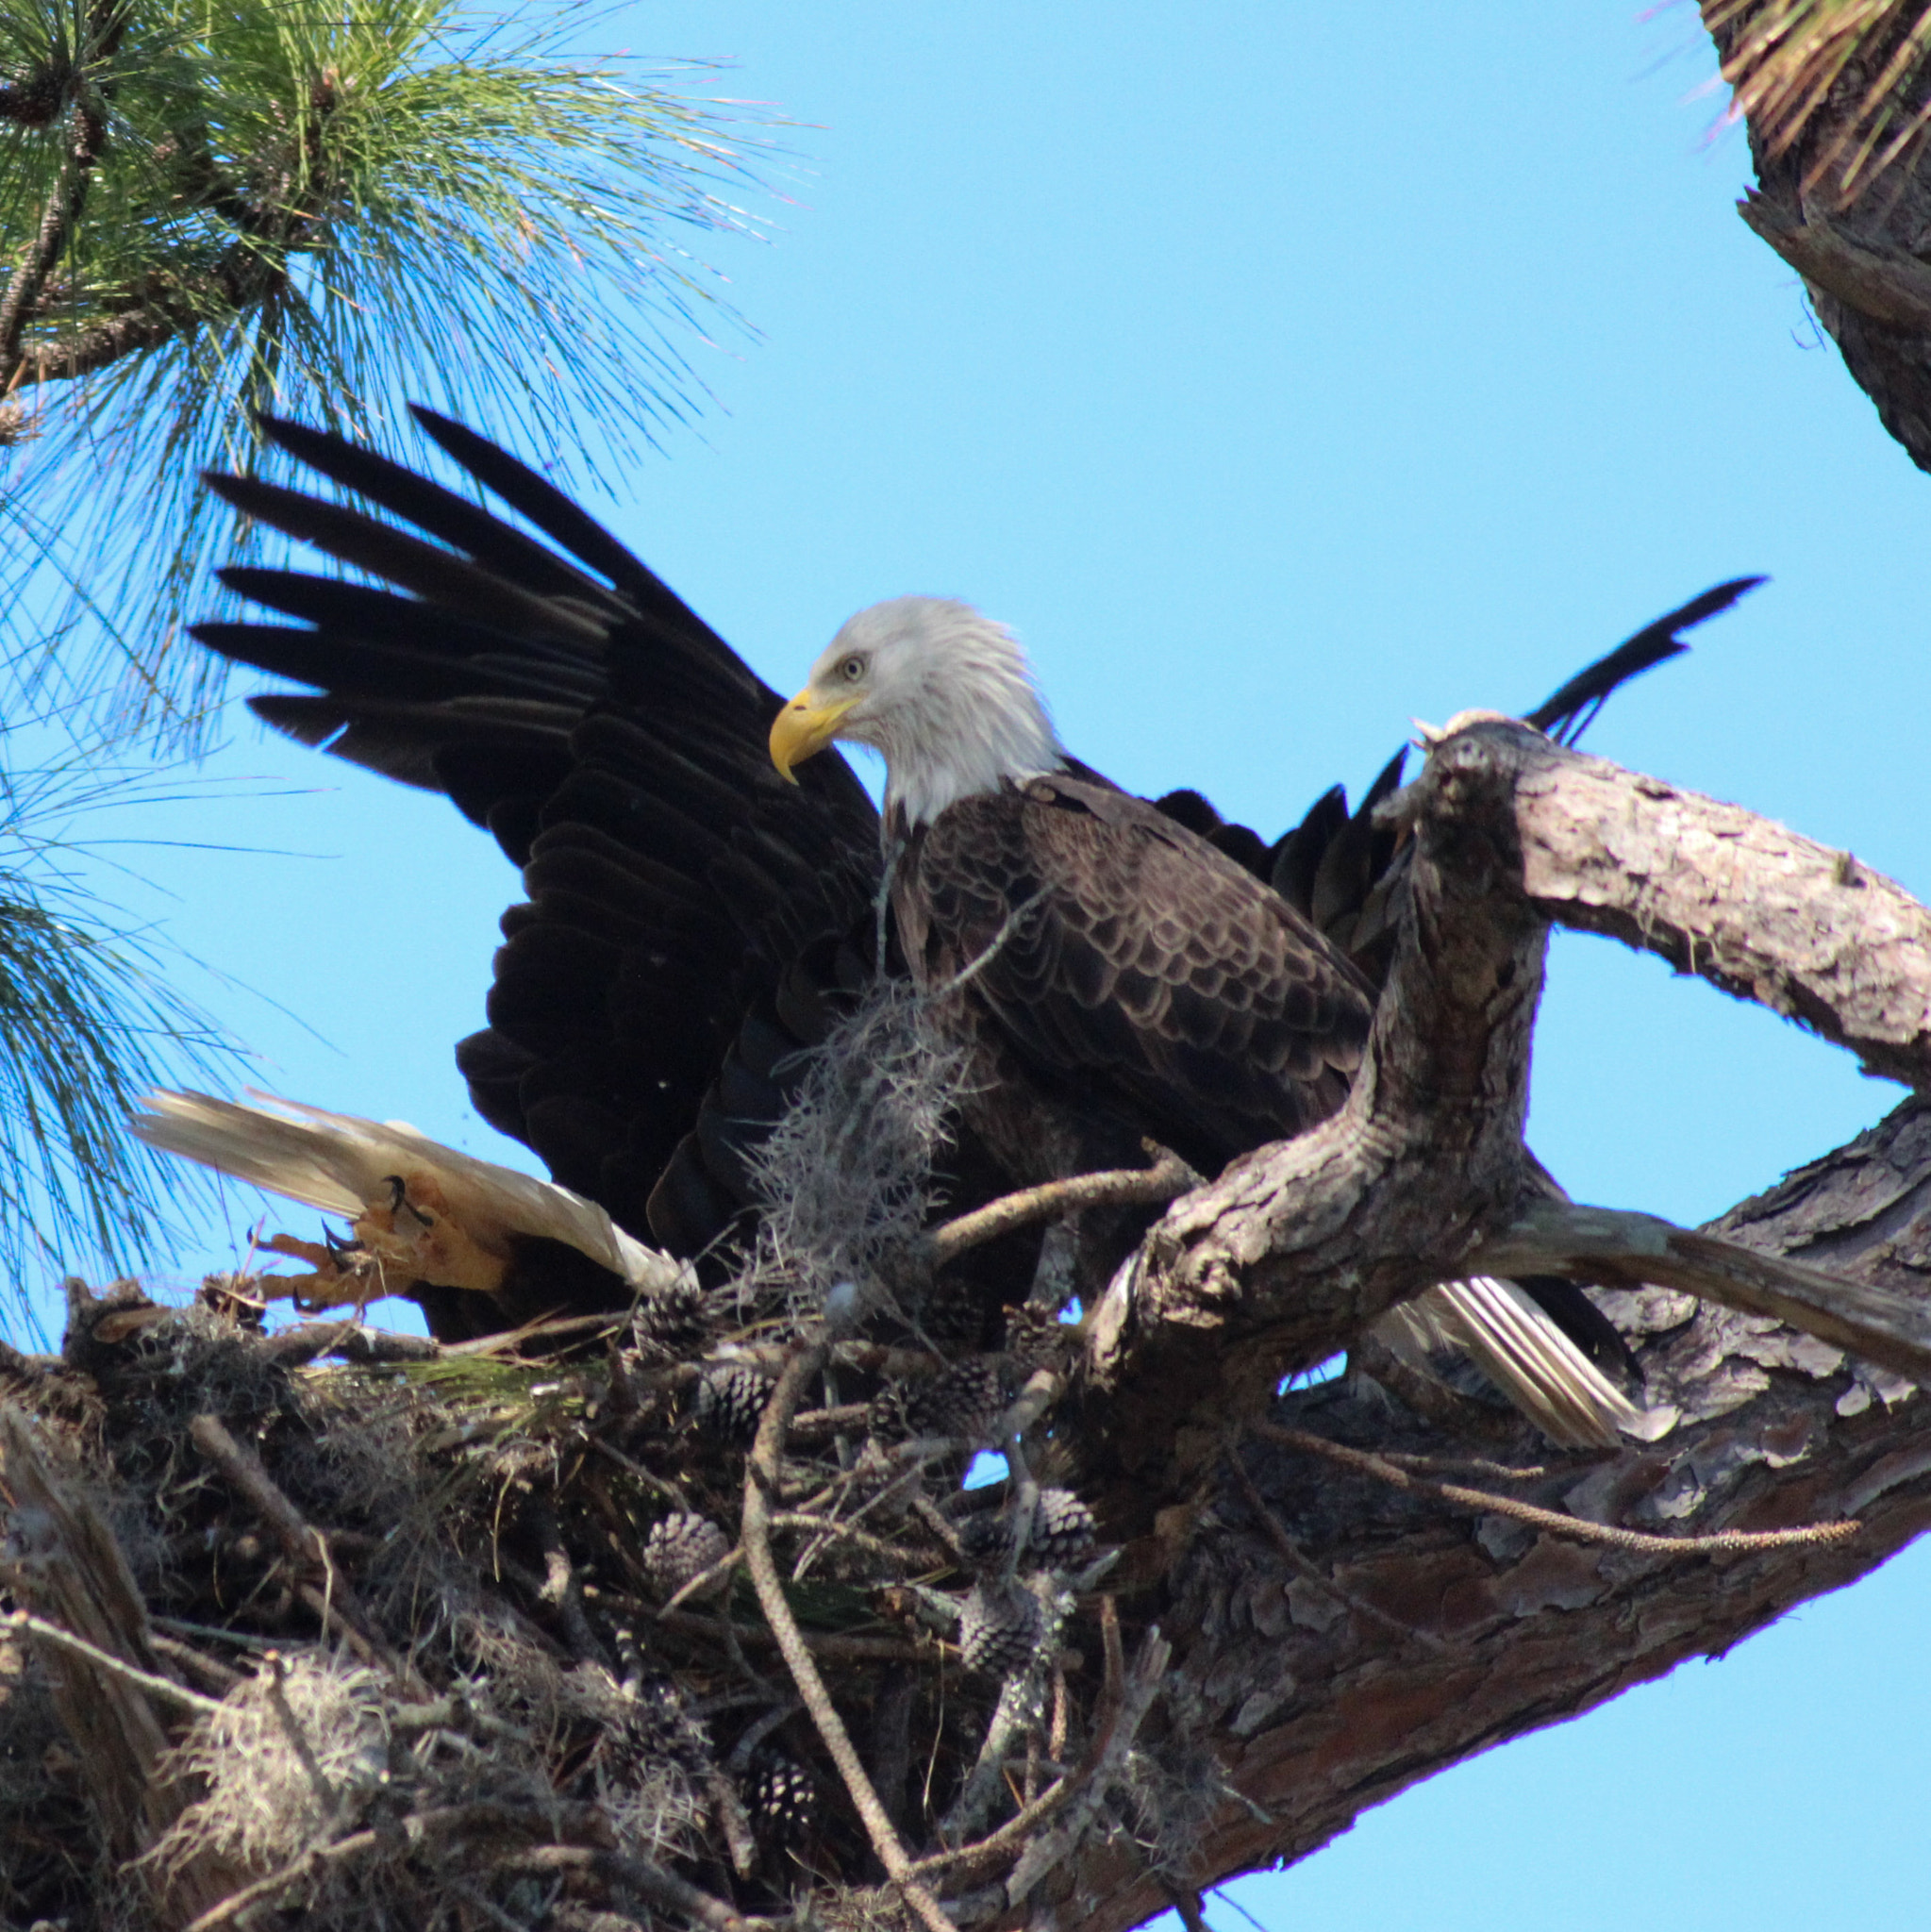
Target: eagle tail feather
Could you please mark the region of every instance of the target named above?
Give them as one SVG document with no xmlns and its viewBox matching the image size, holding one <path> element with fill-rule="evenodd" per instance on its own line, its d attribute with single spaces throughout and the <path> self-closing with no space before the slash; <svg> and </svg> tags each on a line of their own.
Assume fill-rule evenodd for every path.
<svg viewBox="0 0 1931 1932">
<path fill-rule="evenodd" d="M 1567 1448 L 1617 1447 L 1623 1432 L 1640 1424 L 1641 1412 L 1525 1292 L 1512 1283 L 1487 1276 L 1440 1284 L 1393 1310 L 1375 1324 L 1373 1334 L 1407 1365 L 1427 1374 L 1426 1356 L 1446 1345 L 1462 1353 L 1530 1421 L 1557 1446 Z"/>
</svg>

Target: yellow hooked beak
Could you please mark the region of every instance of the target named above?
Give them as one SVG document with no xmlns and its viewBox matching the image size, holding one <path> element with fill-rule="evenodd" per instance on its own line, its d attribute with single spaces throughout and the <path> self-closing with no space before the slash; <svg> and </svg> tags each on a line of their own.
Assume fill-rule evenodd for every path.
<svg viewBox="0 0 1931 1932">
<path fill-rule="evenodd" d="M 857 700 L 854 698 L 824 699 L 816 695 L 809 687 L 798 693 L 778 714 L 770 731 L 770 754 L 776 770 L 788 782 L 796 783 L 792 768 L 824 749 L 834 739 L 840 722 Z"/>
</svg>

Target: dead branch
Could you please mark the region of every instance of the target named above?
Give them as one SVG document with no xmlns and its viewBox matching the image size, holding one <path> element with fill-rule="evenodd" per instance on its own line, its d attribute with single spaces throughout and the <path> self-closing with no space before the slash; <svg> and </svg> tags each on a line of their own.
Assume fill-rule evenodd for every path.
<svg viewBox="0 0 1931 1932">
<path fill-rule="evenodd" d="M 436 1360 L 442 1351 L 429 1337 L 372 1329 L 352 1319 L 306 1323 L 278 1331 L 267 1342 L 275 1357 L 291 1368 L 330 1356 L 359 1366 L 426 1362 Z"/>
<path fill-rule="evenodd" d="M 957 1256 L 1019 1227 L 1059 1217 L 1086 1207 L 1144 1205 L 1169 1201 L 1198 1182 L 1199 1176 L 1175 1156 L 1165 1152 L 1151 1167 L 1093 1173 L 1043 1183 L 1007 1195 L 941 1225 L 926 1238 L 918 1258 L 935 1271 Z"/>
<path fill-rule="evenodd" d="M 365 1659 L 400 1677 L 407 1675 L 405 1666 L 375 1637 L 354 1591 L 336 1566 L 326 1535 L 310 1524 L 275 1484 L 256 1454 L 235 1441 L 217 1417 L 205 1413 L 191 1420 L 190 1440 L 264 1522 L 294 1563 L 322 1576 L 324 1585 L 297 1584 L 297 1592 L 327 1627 L 338 1629 Z"/>
<path fill-rule="evenodd" d="M 1823 1271 L 1740 1246 L 1706 1232 L 1683 1230 L 1656 1217 L 1543 1200 L 1533 1203 L 1476 1252 L 1470 1264 L 1480 1271 L 1508 1274 L 1556 1273 L 1633 1290 L 1648 1284 L 1675 1289 L 1751 1313 L 1766 1315 L 1914 1379 L 1931 1381 L 1931 1306 L 1889 1289 L 1844 1280 Z"/>
<path fill-rule="evenodd" d="M 182 1686 L 178 1681 L 138 1668 L 56 1624 L 21 1608 L 0 1616 L 0 1625 L 23 1631 L 44 1642 L 86 1660 L 93 1669 L 112 1675 L 158 1701 L 190 1715 L 207 1715 L 220 1712 L 221 1703 Z"/>
<path fill-rule="evenodd" d="M 1491 1492 L 1418 1476 L 1377 1456 L 1354 1449 L 1303 1430 L 1257 1420 L 1252 1428 L 1261 1439 L 1365 1473 L 1395 1489 L 1437 1499 L 1449 1507 L 1476 1513 L 1500 1515 L 1575 1541 L 1673 1558 L 1688 1556 L 1723 1555 L 1836 1541 L 1856 1535 L 1863 1525 L 1854 1519 L 1764 1532 L 1727 1532 L 1682 1538 L 1652 1535 L 1568 1516 Z M 1265 1506 L 1237 1462 L 1236 1470 L 1255 1504 Z M 1269 1526 L 1278 1529 L 1268 1511 Z"/>
<path fill-rule="evenodd" d="M 547 1845 L 518 1852 L 499 1861 L 505 1867 L 534 1873 L 585 1872 L 611 1887 L 634 1893 L 654 1907 L 678 1916 L 711 1932 L 763 1932 L 785 1922 L 747 1917 L 671 1873 L 608 1850 L 569 1845 Z"/>
<path fill-rule="evenodd" d="M 770 1496 L 776 1494 L 789 1420 L 806 1387 L 822 1372 L 829 1351 L 823 1341 L 799 1348 L 784 1371 L 766 1406 L 746 1467 L 741 1533 L 746 1564 L 764 1613 L 798 1690 L 842 1780 L 883 1867 L 907 1906 L 931 1932 L 956 1932 L 956 1928 L 914 1873 L 912 1862 L 868 1775 L 789 1607 L 770 1547 Z"/>
</svg>

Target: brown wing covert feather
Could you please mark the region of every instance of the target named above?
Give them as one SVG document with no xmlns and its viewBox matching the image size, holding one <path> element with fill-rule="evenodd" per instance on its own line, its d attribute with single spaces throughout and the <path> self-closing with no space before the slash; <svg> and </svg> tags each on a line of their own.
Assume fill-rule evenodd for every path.
<svg viewBox="0 0 1931 1932">
<path fill-rule="evenodd" d="M 1216 1167 L 1239 1151 L 1301 1131 L 1339 1107 L 1365 1041 L 1372 1004 L 1360 976 L 1299 914 L 1240 866 L 1144 802 L 1075 777 L 1055 776 L 954 805 L 914 844 L 900 898 L 921 944 L 923 973 L 935 984 L 980 960 L 968 984 L 1038 1073 L 1145 1114 L 1151 1130 L 1202 1167 Z"/>
</svg>

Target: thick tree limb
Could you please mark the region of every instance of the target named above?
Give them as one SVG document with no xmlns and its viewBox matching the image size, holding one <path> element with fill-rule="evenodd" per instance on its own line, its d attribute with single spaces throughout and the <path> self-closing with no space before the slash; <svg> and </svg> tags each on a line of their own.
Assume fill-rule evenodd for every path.
<svg viewBox="0 0 1931 1932">
<path fill-rule="evenodd" d="M 1525 891 L 1538 909 L 1555 921 L 1660 954 L 1678 969 L 1796 1020 L 1858 1056 L 1868 1070 L 1914 1086 L 1931 1086 L 1931 913 L 1900 887 L 1846 854 L 1811 841 L 1767 819 L 1596 759 L 1548 746 L 1525 727 L 1490 724 L 1484 732 L 1517 731 L 1523 771 L 1515 800 Z"/>
<path fill-rule="evenodd" d="M 1645 1217 L 1556 1204 L 1522 1145 L 1530 1030 L 1551 919 L 1659 952 L 1727 991 L 1796 1016 L 1877 1070 L 1914 1081 L 1931 1077 L 1931 914 L 1893 883 L 1766 820 L 1556 746 L 1530 726 L 1473 715 L 1435 738 L 1424 772 L 1389 808 L 1413 835 L 1407 916 L 1360 1074 L 1345 1110 L 1313 1133 L 1250 1157 L 1172 1208 L 1100 1303 L 1090 1328 L 1088 1368 L 1096 1467 L 1120 1482 L 1111 1501 L 1142 1529 L 1132 1500 L 1160 1457 L 1170 1482 L 1206 1464 L 1229 1405 L 1252 1412 L 1283 1375 L 1335 1353 L 1392 1303 L 1465 1272 L 1557 1272 L 1610 1283 L 1665 1282 L 1790 1323 L 1900 1373 L 1931 1377 L 1931 1312 L 1912 1297 L 1848 1286 L 1814 1268 L 1764 1260 Z"/>
<path fill-rule="evenodd" d="M 1258 1508 L 1224 1463 L 1207 1473 L 1142 1546 L 1142 1614 L 1157 1614 L 1238 1796 L 1186 1836 L 1183 1858 L 1157 1876 L 1127 1854 L 1097 1847 L 1046 1888 L 1070 1932 L 1117 1932 L 1165 1907 L 1179 1870 L 1196 1887 L 1318 1848 L 1369 1807 L 1491 1743 L 1590 1708 L 1694 1656 L 1717 1655 L 1805 1599 L 1856 1579 L 1931 1525 L 1931 1399 L 1771 1320 L 1647 1288 L 1610 1293 L 1607 1307 L 1639 1350 L 1651 1403 L 1668 1432 L 1612 1457 L 1551 1457 L 1523 1430 L 1502 1458 L 1468 1462 L 1554 1514 L 1670 1539 L 1777 1531 L 1857 1518 L 1856 1534 L 1732 1553 L 1579 1547 L 1565 1537 L 1391 1488 L 1384 1479 L 1269 1445 L 1245 1451 Z M 1902 1292 L 1931 1283 L 1931 1100 L 1911 1098 L 1879 1126 L 1702 1231 L 1733 1244 L 1826 1263 L 1837 1276 Z M 1391 1463 L 1437 1468 L 1458 1461 L 1455 1438 L 1412 1418 L 1367 1381 L 1327 1383 L 1273 1401 L 1275 1422 Z"/>
<path fill-rule="evenodd" d="M 1606 1286 L 1672 1288 L 1750 1313 L 1766 1315 L 1906 1376 L 1931 1382 L 1931 1303 L 1879 1287 L 1849 1282 L 1814 1268 L 1752 1251 L 1704 1232 L 1684 1230 L 1654 1216 L 1538 1201 L 1478 1252 L 1475 1263 L 1483 1272 L 1507 1275 L 1558 1274 L 1583 1277 Z"/>
</svg>

